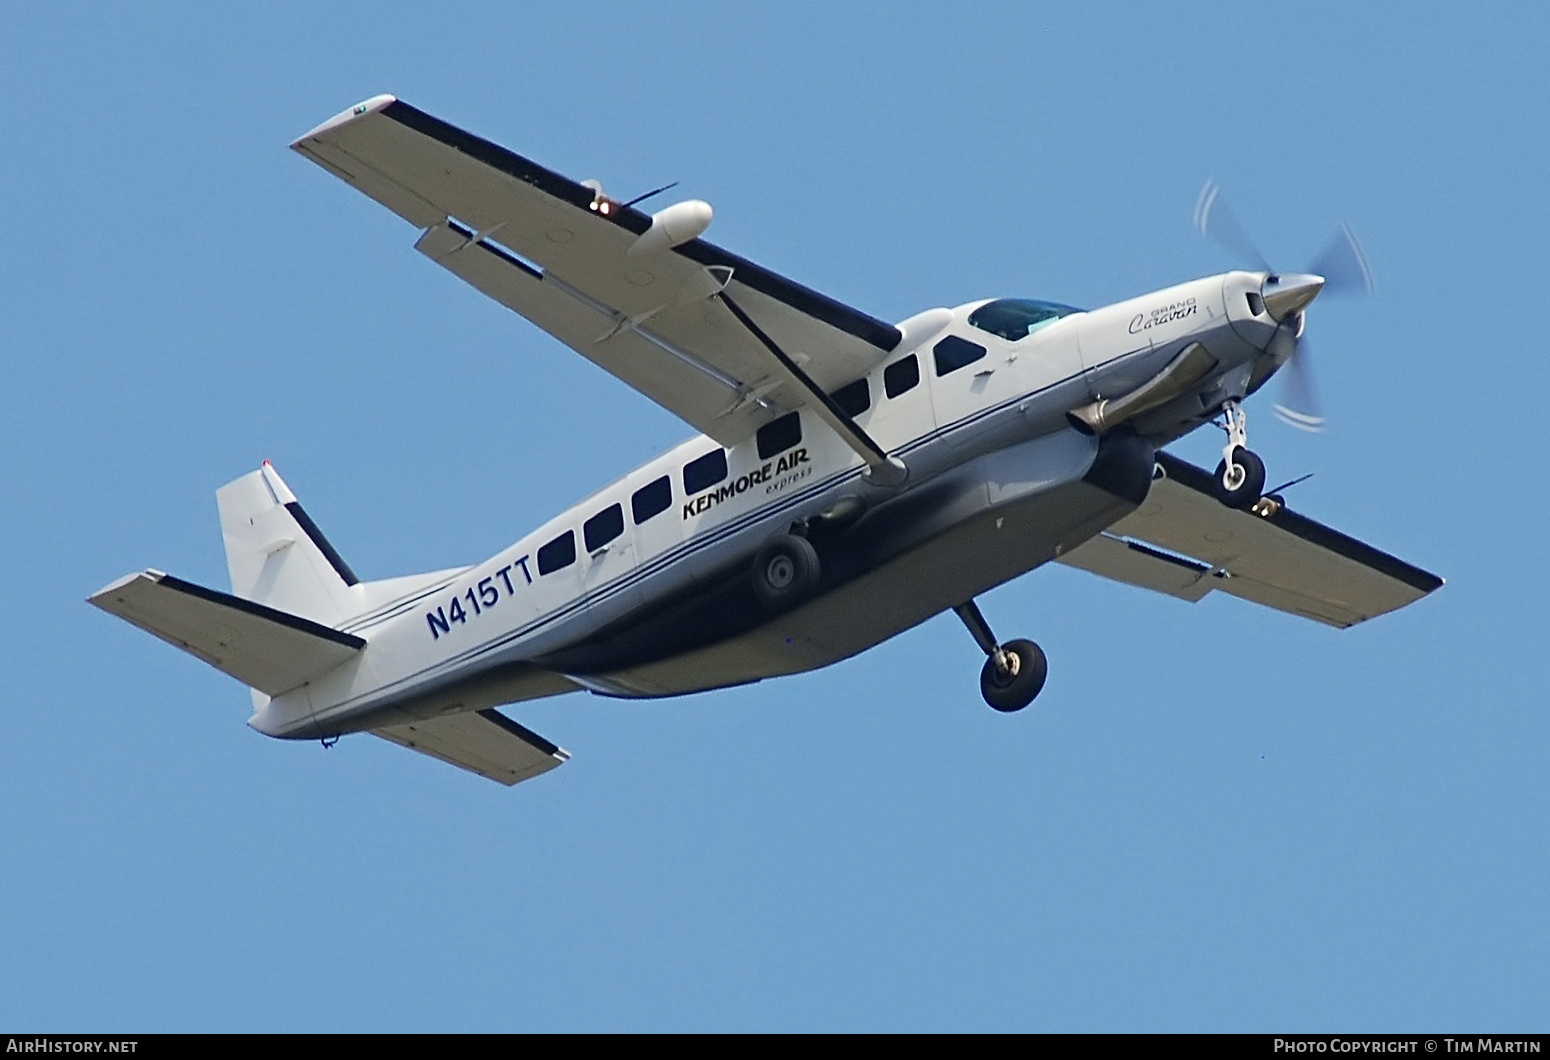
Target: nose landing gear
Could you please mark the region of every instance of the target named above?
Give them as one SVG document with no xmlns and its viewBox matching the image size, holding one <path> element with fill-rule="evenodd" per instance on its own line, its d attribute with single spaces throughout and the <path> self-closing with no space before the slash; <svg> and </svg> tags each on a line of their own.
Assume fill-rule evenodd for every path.
<svg viewBox="0 0 1550 1060">
<path fill-rule="evenodd" d="M 1240 510 L 1249 510 L 1259 501 L 1265 487 L 1266 475 L 1264 464 L 1259 456 L 1247 448 L 1246 431 L 1246 415 L 1237 401 L 1229 401 L 1223 406 L 1228 440 L 1223 450 L 1223 459 L 1216 469 L 1215 484 L 1217 498 L 1228 507 Z"/>
<path fill-rule="evenodd" d="M 982 695 L 989 706 L 1001 712 L 1015 712 L 1029 705 L 1042 689 L 1047 677 L 1047 659 L 1041 648 L 1031 640 L 1019 639 L 999 645 L 975 602 L 971 600 L 953 609 L 987 656 L 980 678 Z"/>
</svg>

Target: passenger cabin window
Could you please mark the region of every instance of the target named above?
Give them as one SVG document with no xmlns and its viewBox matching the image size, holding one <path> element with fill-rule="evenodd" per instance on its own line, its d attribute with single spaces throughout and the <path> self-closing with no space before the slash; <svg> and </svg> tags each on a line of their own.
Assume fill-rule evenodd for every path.
<svg viewBox="0 0 1550 1060">
<path fill-rule="evenodd" d="M 884 381 L 885 393 L 888 398 L 895 398 L 917 386 L 920 381 L 919 360 L 912 354 L 888 366 L 884 371 Z"/>
<path fill-rule="evenodd" d="M 664 511 L 671 506 L 672 500 L 670 481 L 667 477 L 663 476 L 636 491 L 631 498 L 632 512 L 635 524 L 639 525 Z"/>
<path fill-rule="evenodd" d="M 683 482 L 685 493 L 691 495 L 702 491 L 724 480 L 728 473 L 728 468 L 725 450 L 717 449 L 688 463 L 683 470 Z"/>
<path fill-rule="evenodd" d="M 585 522 L 583 526 L 583 539 L 588 552 L 596 552 L 620 536 L 624 529 L 624 519 L 621 505 L 616 503 L 603 510 Z"/>
<path fill-rule="evenodd" d="M 986 348 L 956 336 L 950 336 L 937 343 L 934 349 L 935 372 L 939 378 L 984 358 L 987 352 Z"/>
<path fill-rule="evenodd" d="M 559 570 L 572 564 L 577 557 L 574 531 L 566 531 L 565 533 L 540 548 L 537 553 L 538 569 L 541 576 Z"/>
<path fill-rule="evenodd" d="M 870 393 L 867 379 L 862 378 L 833 392 L 830 396 L 839 407 L 849 416 L 853 418 L 868 410 L 871 404 Z"/>
<path fill-rule="evenodd" d="M 792 412 L 773 421 L 760 428 L 757 432 L 757 451 L 761 460 L 766 460 L 799 444 L 802 437 L 800 420 L 798 412 Z"/>
<path fill-rule="evenodd" d="M 1001 299 L 984 304 L 968 316 L 969 325 L 1014 342 L 1022 339 L 1057 319 L 1081 311 L 1073 307 L 1056 303 L 1025 299 Z"/>
</svg>

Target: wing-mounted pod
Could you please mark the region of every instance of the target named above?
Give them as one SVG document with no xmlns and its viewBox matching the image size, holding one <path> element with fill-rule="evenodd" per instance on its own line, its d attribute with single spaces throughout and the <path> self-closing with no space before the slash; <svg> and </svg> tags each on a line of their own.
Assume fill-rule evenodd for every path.
<svg viewBox="0 0 1550 1060">
<path fill-rule="evenodd" d="M 629 256 L 636 257 L 662 252 L 684 244 L 700 236 L 708 227 L 714 217 L 712 207 L 702 200 L 687 200 L 665 208 L 653 215 L 650 227 L 638 237 L 627 252 Z"/>
</svg>

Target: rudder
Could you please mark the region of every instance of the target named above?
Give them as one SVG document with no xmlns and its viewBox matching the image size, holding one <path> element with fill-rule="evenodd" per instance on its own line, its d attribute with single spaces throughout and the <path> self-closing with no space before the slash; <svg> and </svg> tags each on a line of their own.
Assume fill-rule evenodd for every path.
<svg viewBox="0 0 1550 1060">
<path fill-rule="evenodd" d="M 267 459 L 259 469 L 227 484 L 216 493 L 233 595 L 332 626 L 356 611 L 359 603 L 349 589 L 360 581 L 314 523 Z"/>
</svg>

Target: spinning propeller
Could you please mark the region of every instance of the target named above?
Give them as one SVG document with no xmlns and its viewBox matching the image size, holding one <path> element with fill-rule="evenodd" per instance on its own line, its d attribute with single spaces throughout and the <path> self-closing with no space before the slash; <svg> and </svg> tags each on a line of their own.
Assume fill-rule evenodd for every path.
<svg viewBox="0 0 1550 1060">
<path fill-rule="evenodd" d="M 1270 348 L 1278 365 L 1288 368 L 1283 385 L 1283 402 L 1273 406 L 1277 416 L 1286 424 L 1305 431 L 1318 432 L 1324 425 L 1312 379 L 1308 342 L 1302 337 L 1304 322 L 1301 311 L 1321 293 L 1328 295 L 1372 294 L 1374 286 L 1369 263 L 1351 227 L 1343 222 L 1306 274 L 1280 274 L 1264 257 L 1221 195 L 1217 183 L 1207 180 L 1195 207 L 1194 222 L 1199 231 L 1233 253 L 1243 264 L 1268 274 L 1261 291 L 1267 311 L 1280 325 Z"/>
</svg>

